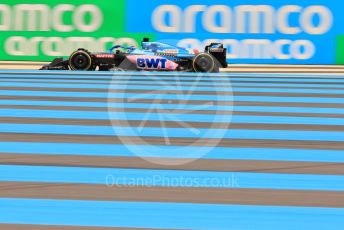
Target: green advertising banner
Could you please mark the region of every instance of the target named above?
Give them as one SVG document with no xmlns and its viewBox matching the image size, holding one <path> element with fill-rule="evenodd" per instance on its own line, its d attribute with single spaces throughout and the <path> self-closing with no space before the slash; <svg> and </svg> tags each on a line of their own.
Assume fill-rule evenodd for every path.
<svg viewBox="0 0 344 230">
<path fill-rule="evenodd" d="M 92 0 L 66 0 L 62 1 L 31 0 L 29 4 L 22 0 L 5 0 L 0 3 L 0 44 L 2 44 L 0 51 L 0 60 L 32 60 L 47 61 L 59 56 L 67 56 L 76 49 L 82 47 L 94 51 L 103 51 L 109 48 L 114 44 L 138 45 L 144 36 L 152 38 L 152 34 L 140 33 L 129 33 L 125 32 L 125 0 L 102 0 L 96 2 Z"/>
<path fill-rule="evenodd" d="M 336 64 L 338 64 L 343 65 L 344 63 L 344 35 L 339 35 L 338 37 L 337 35 L 336 46 Z"/>
</svg>

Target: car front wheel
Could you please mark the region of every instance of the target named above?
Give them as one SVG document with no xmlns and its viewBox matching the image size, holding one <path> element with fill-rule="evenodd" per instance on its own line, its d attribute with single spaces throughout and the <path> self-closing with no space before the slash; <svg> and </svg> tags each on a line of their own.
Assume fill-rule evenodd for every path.
<svg viewBox="0 0 344 230">
<path fill-rule="evenodd" d="M 69 58 L 69 65 L 72 70 L 82 70 L 86 71 L 90 70 L 94 70 L 94 68 L 93 59 L 91 55 L 87 50 L 83 49 L 78 49 L 71 54 Z"/>
</svg>

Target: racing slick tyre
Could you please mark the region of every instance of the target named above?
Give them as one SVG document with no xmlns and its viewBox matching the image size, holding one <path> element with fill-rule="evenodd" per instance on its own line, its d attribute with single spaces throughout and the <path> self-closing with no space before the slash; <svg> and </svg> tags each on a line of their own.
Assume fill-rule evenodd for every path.
<svg viewBox="0 0 344 230">
<path fill-rule="evenodd" d="M 192 63 L 192 70 L 195 72 L 219 72 L 219 68 L 213 56 L 207 53 L 199 53 L 193 58 Z"/>
<path fill-rule="evenodd" d="M 93 59 L 91 55 L 87 50 L 83 49 L 78 49 L 71 54 L 69 58 L 69 65 L 72 70 L 83 70 L 87 71 L 90 70 L 94 70 L 95 68 L 93 61 Z"/>
</svg>

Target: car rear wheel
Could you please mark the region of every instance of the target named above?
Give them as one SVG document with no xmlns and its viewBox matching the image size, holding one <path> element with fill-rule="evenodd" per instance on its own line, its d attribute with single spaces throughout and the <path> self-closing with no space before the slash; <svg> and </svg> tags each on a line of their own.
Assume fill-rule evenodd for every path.
<svg viewBox="0 0 344 230">
<path fill-rule="evenodd" d="M 93 70 L 95 69 L 94 66 L 93 59 L 91 55 L 87 50 L 83 49 L 78 49 L 71 54 L 69 58 L 69 65 L 72 70 L 85 70 L 85 71 L 89 70 Z"/>
<path fill-rule="evenodd" d="M 194 72 L 218 72 L 219 70 L 218 66 L 215 60 L 210 54 L 206 53 L 199 53 L 201 54 L 197 54 L 192 61 L 192 68 Z"/>
</svg>

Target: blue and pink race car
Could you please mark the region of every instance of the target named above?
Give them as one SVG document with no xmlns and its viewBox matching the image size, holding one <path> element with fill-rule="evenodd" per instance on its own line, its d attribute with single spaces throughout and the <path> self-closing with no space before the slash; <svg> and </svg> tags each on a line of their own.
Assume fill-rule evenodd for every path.
<svg viewBox="0 0 344 230">
<path fill-rule="evenodd" d="M 165 71 L 201 72 L 219 72 L 219 68 L 227 68 L 226 55 L 226 50 L 221 43 L 212 43 L 204 48 L 204 53 L 194 49 L 187 49 L 159 42 L 151 42 L 146 37 L 142 42 L 142 48 L 137 48 L 132 46 L 126 47 L 119 45 L 114 46 L 106 52 L 90 52 L 81 48 L 73 52 L 68 59 L 58 58 L 54 59 L 51 63 L 43 66 L 40 70 L 78 70 L 91 71 L 95 70 L 106 71 L 123 71 L 142 70 Z"/>
</svg>

